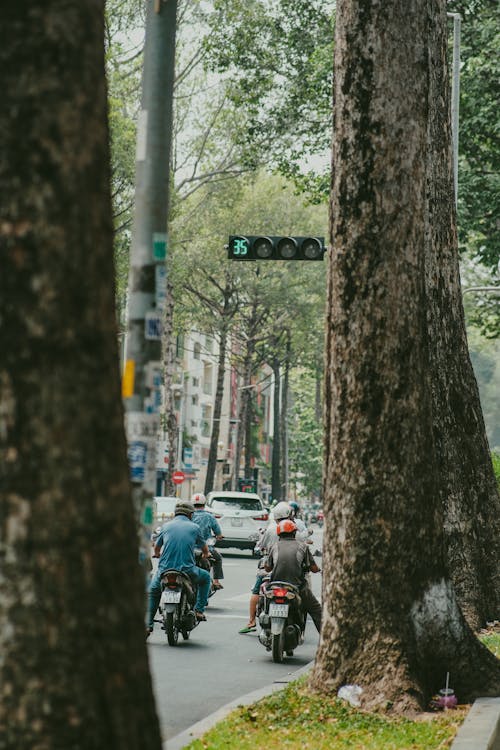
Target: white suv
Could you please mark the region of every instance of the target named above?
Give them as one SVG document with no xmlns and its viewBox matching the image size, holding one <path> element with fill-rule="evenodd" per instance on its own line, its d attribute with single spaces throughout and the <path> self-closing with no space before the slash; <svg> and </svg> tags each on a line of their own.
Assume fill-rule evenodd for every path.
<svg viewBox="0 0 500 750">
<path fill-rule="evenodd" d="M 259 530 L 266 525 L 269 518 L 269 511 L 264 505 L 258 494 L 245 492 L 227 491 L 213 491 L 208 494 L 206 508 L 215 516 L 221 527 L 223 539 L 216 542 L 216 547 L 247 549 L 254 550 L 255 544 L 260 535 Z"/>
</svg>

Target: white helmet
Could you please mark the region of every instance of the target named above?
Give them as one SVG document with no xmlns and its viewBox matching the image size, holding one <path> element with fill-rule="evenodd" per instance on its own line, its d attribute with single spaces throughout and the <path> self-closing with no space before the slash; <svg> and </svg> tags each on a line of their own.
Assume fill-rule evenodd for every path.
<svg viewBox="0 0 500 750">
<path fill-rule="evenodd" d="M 206 498 L 204 494 L 202 493 L 194 493 L 192 497 L 192 503 L 195 505 L 205 505 L 206 503 Z"/>
<path fill-rule="evenodd" d="M 281 501 L 274 507 L 273 512 L 274 521 L 278 521 L 289 517 L 292 511 L 290 506 L 286 501 Z"/>
</svg>

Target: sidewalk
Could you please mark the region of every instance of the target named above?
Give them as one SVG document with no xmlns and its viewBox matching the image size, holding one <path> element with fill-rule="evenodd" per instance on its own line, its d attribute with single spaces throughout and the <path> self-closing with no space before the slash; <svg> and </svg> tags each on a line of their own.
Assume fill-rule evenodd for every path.
<svg viewBox="0 0 500 750">
<path fill-rule="evenodd" d="M 475 701 L 452 743 L 451 750 L 500 750 L 500 697 L 496 698 L 480 698 Z M 181 750 L 194 740 L 199 738 L 221 720 L 238 707 L 251 704 L 283 688 L 290 682 L 295 680 L 310 670 L 314 662 L 310 663 L 280 680 L 245 695 L 232 701 L 177 735 L 163 743 L 163 750 Z"/>
</svg>

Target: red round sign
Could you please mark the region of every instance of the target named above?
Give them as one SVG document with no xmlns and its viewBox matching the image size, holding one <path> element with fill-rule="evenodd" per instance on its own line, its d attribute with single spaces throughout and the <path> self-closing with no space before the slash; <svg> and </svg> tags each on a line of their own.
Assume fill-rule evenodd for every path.
<svg viewBox="0 0 500 750">
<path fill-rule="evenodd" d="M 175 484 L 181 484 L 185 480 L 185 476 L 184 472 L 180 471 L 173 472 L 172 479 L 174 483 Z"/>
</svg>

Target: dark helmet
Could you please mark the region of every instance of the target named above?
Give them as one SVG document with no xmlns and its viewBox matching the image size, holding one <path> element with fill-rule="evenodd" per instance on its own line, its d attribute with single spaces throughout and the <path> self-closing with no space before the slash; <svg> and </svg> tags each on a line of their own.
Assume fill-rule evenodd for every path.
<svg viewBox="0 0 500 750">
<path fill-rule="evenodd" d="M 290 501 L 289 504 L 291 508 L 294 515 L 297 516 L 300 511 L 300 507 L 298 503 L 294 501 Z"/>
<path fill-rule="evenodd" d="M 182 515 L 189 516 L 193 514 L 195 509 L 193 504 L 189 501 L 179 501 L 175 507 L 175 516 Z"/>
</svg>

